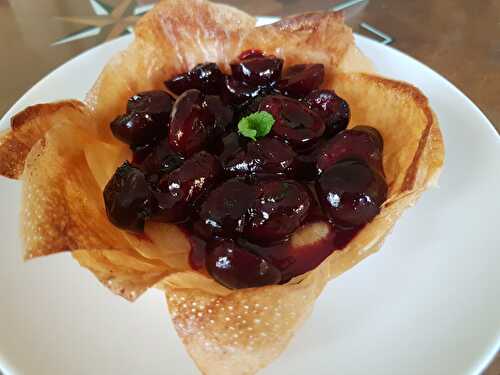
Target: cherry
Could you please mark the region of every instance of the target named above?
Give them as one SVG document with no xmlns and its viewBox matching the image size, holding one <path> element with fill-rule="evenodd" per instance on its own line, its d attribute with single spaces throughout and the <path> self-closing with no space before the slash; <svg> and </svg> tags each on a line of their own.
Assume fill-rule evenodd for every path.
<svg viewBox="0 0 500 375">
<path fill-rule="evenodd" d="M 322 138 L 315 144 L 310 148 L 302 152 L 296 156 L 294 163 L 295 174 L 294 175 L 296 178 L 307 181 L 312 181 L 316 179 L 319 175 L 319 171 L 317 167 L 317 161 L 320 155 L 322 150 L 326 143 L 326 139 Z"/>
<path fill-rule="evenodd" d="M 237 289 L 257 287 L 279 283 L 281 279 L 281 274 L 275 267 L 263 258 L 249 252 L 240 247 L 232 241 L 223 241 L 215 247 L 206 259 L 206 267 L 209 273 L 221 284 L 231 289 Z"/>
<path fill-rule="evenodd" d="M 251 55 L 238 62 L 230 64 L 233 78 L 249 86 L 255 87 L 258 86 L 274 86 L 280 77 L 283 64 L 283 60 L 272 56 L 259 56 Z"/>
<path fill-rule="evenodd" d="M 205 64 L 199 64 L 194 67 L 190 72 L 190 74 L 193 78 L 197 85 L 199 85 L 199 90 L 206 94 L 219 94 L 220 89 L 224 82 L 224 74 L 220 70 L 216 63 L 207 63 Z"/>
<path fill-rule="evenodd" d="M 298 64 L 289 67 L 278 84 L 279 91 L 285 95 L 297 98 L 301 98 L 307 95 L 312 91 L 320 86 L 324 79 L 324 68 L 323 64 Z"/>
<path fill-rule="evenodd" d="M 246 182 L 242 179 L 235 178 L 227 181 L 209 193 L 205 201 L 201 206 L 199 215 L 200 219 L 200 224 L 198 228 L 203 237 L 210 238 L 214 236 L 231 237 L 237 233 L 242 233 L 250 205 L 256 198 L 256 191 L 254 187 Z"/>
<path fill-rule="evenodd" d="M 235 105 L 240 105 L 252 99 L 265 94 L 268 90 L 260 86 L 250 86 L 230 76 L 225 78 L 225 88 L 226 92 L 225 94 L 228 98 L 225 100 Z"/>
<path fill-rule="evenodd" d="M 127 113 L 139 112 L 144 113 L 149 113 L 155 121 L 159 121 L 163 123 L 168 123 L 170 112 L 171 112 L 174 100 L 167 92 L 159 90 L 154 90 L 150 91 L 141 92 L 129 98 L 127 105 Z"/>
<path fill-rule="evenodd" d="M 382 138 L 376 129 L 364 126 L 343 131 L 327 142 L 327 143 L 321 150 L 317 163 L 317 167 L 320 172 L 325 170 L 339 161 L 345 159 L 359 159 L 381 172 L 382 170 Z"/>
<path fill-rule="evenodd" d="M 204 99 L 200 91 L 193 89 L 185 92 L 179 97 L 175 103 L 172 111 L 169 135 L 169 142 L 172 150 L 187 157 L 203 149 L 212 134 L 215 123 L 215 116 L 203 105 Z"/>
<path fill-rule="evenodd" d="M 120 115 L 112 121 L 110 125 L 113 135 L 124 143 L 134 146 L 143 145 L 153 142 L 167 133 L 167 122 L 156 121 L 154 117 L 148 113 L 142 112 L 134 112 L 128 114 Z"/>
<path fill-rule="evenodd" d="M 248 138 L 242 137 L 236 132 L 231 132 L 215 142 L 213 152 L 218 155 L 219 159 L 224 166 L 237 154 L 242 151 L 246 148 Z"/>
<path fill-rule="evenodd" d="M 271 243 L 285 238 L 298 228 L 308 214 L 311 203 L 310 192 L 298 182 L 291 180 L 264 180 L 256 184 L 257 194 L 257 199 L 254 200 L 250 209 L 249 218 L 245 226 L 244 231 L 245 237 L 254 242 L 259 243 Z"/>
<path fill-rule="evenodd" d="M 244 117 L 246 117 L 259 110 L 259 107 L 261 102 L 264 98 L 265 97 L 260 95 L 255 97 L 254 97 L 247 100 L 242 103 L 234 105 L 235 111 L 235 118 L 240 119 Z"/>
<path fill-rule="evenodd" d="M 326 128 L 325 134 L 328 136 L 332 136 L 347 128 L 350 118 L 350 111 L 348 103 L 343 99 L 336 95 L 334 91 L 330 90 L 313 90 L 304 100 L 305 103 L 322 118 L 325 124 Z"/>
<path fill-rule="evenodd" d="M 156 145 L 156 143 L 152 143 L 148 144 L 135 146 L 131 146 L 131 150 L 133 151 L 132 165 L 135 166 L 140 167 L 140 166 L 148 156 L 154 149 Z"/>
<path fill-rule="evenodd" d="M 206 94 L 216 94 L 220 92 L 220 90 L 224 83 L 224 75 L 215 63 L 197 64 L 193 69 L 186 73 L 180 74 L 165 82 L 166 87 L 172 92 L 177 95 L 179 95 L 188 90 L 193 89 L 197 89 Z"/>
<path fill-rule="evenodd" d="M 214 116 L 215 122 L 210 135 L 211 138 L 216 138 L 222 136 L 226 131 L 226 130 L 231 123 L 234 115 L 231 106 L 225 105 L 220 97 L 215 95 L 206 95 L 202 104 L 205 109 Z"/>
<path fill-rule="evenodd" d="M 193 88 L 197 88 L 197 86 L 194 82 L 190 74 L 188 73 L 183 73 L 179 74 L 168 80 L 164 82 L 165 86 L 173 93 L 176 95 L 180 95 L 184 92 Z"/>
<path fill-rule="evenodd" d="M 150 152 L 141 160 L 137 157 L 138 151 L 134 151 L 134 164 L 136 164 L 144 171 L 148 174 L 155 174 L 162 175 L 171 172 L 179 167 L 184 162 L 182 156 L 172 151 L 167 140 L 163 140 L 153 146 L 149 146 Z"/>
<path fill-rule="evenodd" d="M 323 134 L 325 130 L 325 126 L 322 120 L 317 114 L 306 107 L 305 105 L 294 99 L 282 96 L 268 96 L 263 99 L 259 108 L 262 111 L 266 111 L 272 114 L 275 120 L 272 130 L 273 134 L 289 143 L 293 147 L 297 149 L 303 149 L 315 143 Z"/>
<path fill-rule="evenodd" d="M 387 196 L 387 185 L 382 175 L 377 171 L 372 169 L 363 162 L 356 160 L 345 160 L 335 164 L 323 172 L 316 184 L 316 190 L 318 197 L 325 211 L 333 223 L 347 227 L 363 225 L 369 222 L 380 212 L 380 208 Z"/>
<path fill-rule="evenodd" d="M 155 212 L 155 219 L 160 221 L 173 222 L 181 222 L 188 218 L 197 199 L 208 192 L 219 181 L 222 176 L 222 169 L 218 160 L 209 153 L 203 151 L 194 155 L 172 172 L 162 177 L 158 184 L 158 188 L 153 193 L 158 203 Z"/>
<path fill-rule="evenodd" d="M 154 200 L 144 173 L 137 168 L 133 167 L 126 161 L 117 170 L 105 187 L 103 194 L 107 215 L 110 221 L 119 228 L 136 232 L 143 232 L 145 220 L 150 217 L 153 209 Z"/>
<path fill-rule="evenodd" d="M 364 125 L 358 125 L 354 127 L 353 126 L 352 130 L 359 131 L 363 131 L 371 135 L 372 139 L 376 144 L 381 153 L 383 150 L 383 140 L 382 136 L 379 131 L 375 128 L 370 126 Z"/>
<path fill-rule="evenodd" d="M 256 142 L 252 142 L 248 143 L 246 152 L 242 150 L 235 154 L 234 157 L 227 161 L 224 166 L 227 174 L 234 175 L 246 175 L 263 173 L 281 175 L 292 175 L 294 171 L 294 160 L 296 155 L 291 147 L 277 139 L 271 138 L 263 138 Z"/>
</svg>

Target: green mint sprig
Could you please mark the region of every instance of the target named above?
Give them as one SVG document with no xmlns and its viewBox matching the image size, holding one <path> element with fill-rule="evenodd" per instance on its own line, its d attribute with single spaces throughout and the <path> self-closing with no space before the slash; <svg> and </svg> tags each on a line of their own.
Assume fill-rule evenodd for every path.
<svg viewBox="0 0 500 375">
<path fill-rule="evenodd" d="M 238 126 L 239 133 L 244 136 L 250 138 L 255 141 L 259 138 L 263 137 L 269 133 L 271 129 L 275 122 L 274 117 L 268 112 L 264 111 L 260 111 L 251 114 L 248 116 L 244 117 L 239 121 Z"/>
</svg>

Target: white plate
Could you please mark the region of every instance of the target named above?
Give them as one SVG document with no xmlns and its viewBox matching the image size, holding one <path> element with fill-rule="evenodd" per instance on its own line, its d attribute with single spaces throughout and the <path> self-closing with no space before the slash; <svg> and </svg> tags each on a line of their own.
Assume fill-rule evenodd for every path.
<svg viewBox="0 0 500 375">
<path fill-rule="evenodd" d="M 319 299 L 313 313 L 282 356 L 261 373 L 297 375 L 311 372 L 317 375 L 338 374 L 478 374 L 495 354 L 500 343 L 500 232 L 498 225 L 500 173 L 500 140 L 491 124 L 475 105 L 447 80 L 417 61 L 395 50 L 363 37 L 356 37 L 358 45 L 376 64 L 378 71 L 387 76 L 412 82 L 426 93 L 439 118 L 446 145 L 446 162 L 439 188 L 426 192 L 417 205 L 403 216 L 381 250 L 341 277 L 330 283 Z M 66 253 L 22 264 L 18 224 L 21 183 L 0 179 L 0 223 L 2 227 L 2 248 L 0 252 L 0 367 L 8 374 L 198 374 L 170 323 L 162 293 L 152 290 L 133 305 L 112 295 L 87 271 L 77 265 Z M 110 56 L 127 46 L 132 38 L 124 37 L 94 48 L 63 65 L 34 86 L 3 118 L 0 127 L 7 128 L 10 116 L 28 105 L 67 98 L 83 98 Z"/>
</svg>

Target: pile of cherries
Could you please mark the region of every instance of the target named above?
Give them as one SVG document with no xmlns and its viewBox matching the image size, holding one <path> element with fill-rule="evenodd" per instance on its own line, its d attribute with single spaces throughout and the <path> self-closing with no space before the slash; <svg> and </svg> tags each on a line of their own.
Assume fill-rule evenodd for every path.
<svg viewBox="0 0 500 375">
<path fill-rule="evenodd" d="M 241 53 L 238 61 L 231 64 L 231 75 L 225 75 L 215 63 L 202 64 L 165 82 L 168 91 L 151 91 L 139 93 L 129 99 L 126 113 L 116 118 L 111 124 L 112 133 L 133 149 L 133 160 L 123 162 L 104 189 L 104 199 L 109 219 L 118 228 L 141 233 L 147 220 L 176 223 L 186 230 L 193 245 L 190 258 L 193 268 L 205 269 L 220 283 L 230 288 L 244 288 L 283 283 L 316 267 L 335 249 L 342 248 L 361 228 L 378 214 L 387 194 L 387 187 L 382 166 L 383 139 L 377 130 L 368 126 L 358 126 L 346 131 L 350 116 L 349 104 L 333 91 L 319 88 L 324 78 L 324 66 L 320 64 L 302 64 L 290 66 L 282 73 L 283 60 L 274 56 L 268 56 L 255 49 Z M 269 134 L 255 141 L 238 133 L 238 122 L 244 117 L 258 111 L 271 113 L 275 121 Z M 318 222 L 328 225 L 330 233 L 322 240 L 306 246 L 293 247 L 292 233 Z"/>
</svg>

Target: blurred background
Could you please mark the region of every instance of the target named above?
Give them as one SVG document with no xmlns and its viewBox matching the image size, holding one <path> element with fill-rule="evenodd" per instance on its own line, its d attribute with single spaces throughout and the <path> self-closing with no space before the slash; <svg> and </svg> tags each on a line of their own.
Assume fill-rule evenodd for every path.
<svg viewBox="0 0 500 375">
<path fill-rule="evenodd" d="M 220 0 L 254 15 L 283 16 L 306 11 L 332 9 L 345 11 L 347 22 L 356 32 L 390 45 L 416 58 L 446 77 L 476 103 L 499 131 L 500 129 L 500 0 L 418 0 L 351 0 L 345 1 L 323 0 Z M 73 57 L 105 41 L 130 32 L 136 20 L 154 4 L 154 0 L 0 0 L 0 44 L 2 57 L 0 61 L 0 118 L 19 97 L 49 72 Z M 486 375 L 500 375 L 500 358 L 495 361 L 486 371 Z"/>
</svg>

